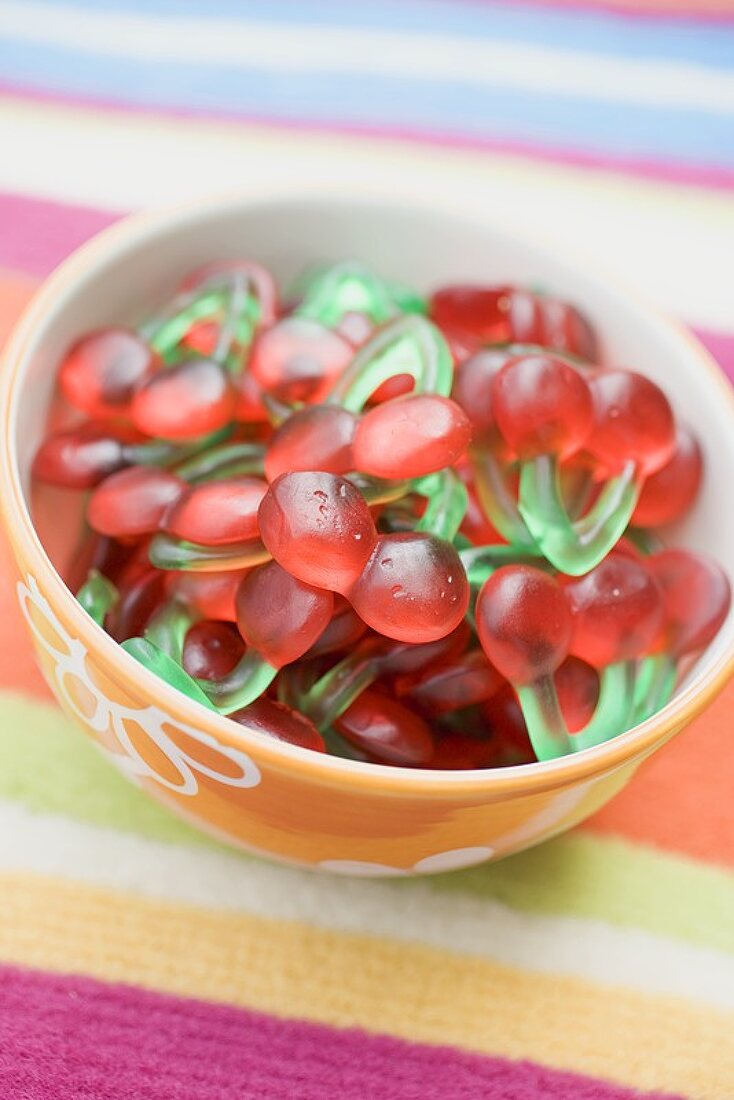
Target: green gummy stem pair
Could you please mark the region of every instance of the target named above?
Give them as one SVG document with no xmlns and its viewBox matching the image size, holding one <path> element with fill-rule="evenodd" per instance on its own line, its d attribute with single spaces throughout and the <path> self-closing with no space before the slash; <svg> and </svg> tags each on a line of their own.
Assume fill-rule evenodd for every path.
<svg viewBox="0 0 734 1100">
<path fill-rule="evenodd" d="M 244 542 L 220 545 L 209 545 L 196 543 L 159 533 L 151 541 L 147 555 L 152 565 L 159 569 L 192 572 L 221 572 L 253 567 L 271 560 L 271 555 L 258 538 Z"/>
<path fill-rule="evenodd" d="M 295 311 L 297 315 L 311 318 L 328 327 L 337 326 L 347 313 L 360 313 L 366 315 L 375 325 L 382 325 L 400 313 L 424 313 L 426 309 L 425 301 L 408 289 L 398 284 L 383 281 L 362 265 L 352 261 L 347 261 L 313 271 L 300 280 L 293 289 L 301 300 Z"/>
</svg>

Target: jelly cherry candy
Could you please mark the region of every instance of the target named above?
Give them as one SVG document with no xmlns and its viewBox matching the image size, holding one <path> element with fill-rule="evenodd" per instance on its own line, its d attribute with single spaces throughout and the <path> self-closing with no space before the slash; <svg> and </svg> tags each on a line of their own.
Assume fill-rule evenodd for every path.
<svg viewBox="0 0 734 1100">
<path fill-rule="evenodd" d="M 329 473 L 300 471 L 282 475 L 271 484 L 260 506 L 259 521 L 262 540 L 276 561 L 303 582 L 345 593 L 359 576 L 375 543 L 376 532 L 370 511 L 359 490 L 349 481 Z"/>
<path fill-rule="evenodd" d="M 257 538 L 259 533 L 258 520 L 258 509 L 267 489 L 267 484 L 259 478 L 244 477 L 217 480 L 188 488 L 168 512 L 161 528 L 175 537 L 207 545 L 223 545 Z"/>
<path fill-rule="evenodd" d="M 354 348 L 347 339 L 315 320 L 305 317 L 291 316 L 283 319 L 260 334 L 254 342 L 249 362 L 249 372 L 263 390 L 286 402 L 304 401 L 317 402 L 327 394 L 334 381 L 343 371 L 354 355 Z"/>
<path fill-rule="evenodd" d="M 666 549 L 649 558 L 649 566 L 662 591 L 664 604 L 664 619 L 662 635 L 662 648 L 676 658 L 702 650 L 712 641 L 729 613 L 731 601 L 731 590 L 729 580 L 717 563 L 705 555 L 680 549 Z"/>
<path fill-rule="evenodd" d="M 484 348 L 463 362 L 455 374 L 452 397 L 464 410 L 472 422 L 478 436 L 494 428 L 495 424 L 492 397 L 492 382 L 494 377 L 507 362 L 522 351 L 513 352 L 512 346 L 508 348 Z"/>
<path fill-rule="evenodd" d="M 468 647 L 472 636 L 470 627 L 463 619 L 456 628 L 448 634 L 434 641 L 420 644 L 405 642 L 385 642 L 379 654 L 380 671 L 392 675 L 411 676 L 427 669 L 460 657 Z"/>
<path fill-rule="evenodd" d="M 536 759 L 534 750 L 529 737 L 524 716 L 515 691 L 509 683 L 505 683 L 502 687 L 481 705 L 481 712 L 486 723 L 488 731 L 504 748 L 508 763 L 521 763 L 530 762 Z"/>
<path fill-rule="evenodd" d="M 554 678 L 560 706 L 569 732 L 575 733 L 585 728 L 593 717 L 598 703 L 600 690 L 598 673 L 588 663 L 571 655 L 561 665 L 556 672 Z"/>
<path fill-rule="evenodd" d="M 679 425 L 676 434 L 675 451 L 667 463 L 646 479 L 632 517 L 632 523 L 639 527 L 656 527 L 671 523 L 685 515 L 698 494 L 703 472 L 703 461 L 700 447 L 693 433 L 686 426 Z"/>
<path fill-rule="evenodd" d="M 334 609 L 332 618 L 323 632 L 305 655 L 308 658 L 336 652 L 349 648 L 361 639 L 367 630 L 366 624 L 361 620 L 349 603 L 344 597 L 337 595 L 334 599 Z"/>
<path fill-rule="evenodd" d="M 646 477 L 660 469 L 671 459 L 675 448 L 675 425 L 672 411 L 666 397 L 657 385 L 647 378 L 634 372 L 620 369 L 606 369 L 598 372 L 589 380 L 594 406 L 594 423 L 586 448 L 611 471 L 620 471 L 629 461 L 633 463 L 641 475 Z"/>
<path fill-rule="evenodd" d="M 246 707 L 230 714 L 230 718 L 247 729 L 290 744 L 320 752 L 325 752 L 326 748 L 323 738 L 311 721 L 305 716 L 280 702 L 262 696 Z"/>
<path fill-rule="evenodd" d="M 477 600 L 476 611 L 477 629 L 482 646 L 489 660 L 503 677 L 515 685 L 527 685 L 553 674 L 568 654 L 573 630 L 571 610 L 564 591 L 554 578 L 534 567 L 525 565 L 507 565 L 497 570 L 482 587 Z"/>
<path fill-rule="evenodd" d="M 150 619 L 165 598 L 165 577 L 153 568 L 139 568 L 122 578 L 119 584 L 119 600 L 109 613 L 106 624 L 107 630 L 116 641 L 121 642 L 126 639 L 142 635 Z"/>
<path fill-rule="evenodd" d="M 258 305 L 258 324 L 263 325 L 271 325 L 276 318 L 278 309 L 278 297 L 276 284 L 271 274 L 265 267 L 252 261 L 234 259 L 208 263 L 190 272 L 180 283 L 181 292 L 192 294 L 219 286 L 226 287 L 232 284 L 236 276 L 243 279 L 249 292 L 253 295 Z"/>
<path fill-rule="evenodd" d="M 228 374 L 218 363 L 208 359 L 190 359 L 159 372 L 137 391 L 132 401 L 131 414 L 134 425 L 145 434 L 169 440 L 189 440 L 216 431 L 233 420 L 236 407 L 236 395 Z"/>
<path fill-rule="evenodd" d="M 278 476 L 289 472 L 314 470 L 343 474 L 355 469 L 352 444 L 357 426 L 357 419 L 353 414 L 338 406 L 317 405 L 306 407 L 294 413 L 279 427 L 270 444 L 265 459 L 265 472 L 269 481 L 274 481 Z"/>
<path fill-rule="evenodd" d="M 268 411 L 263 401 L 263 392 L 257 381 L 247 369 L 234 379 L 234 384 L 236 396 L 235 413 L 235 420 L 248 424 L 269 424 L 269 416 Z"/>
<path fill-rule="evenodd" d="M 194 678 L 219 679 L 232 671 L 244 654 L 245 646 L 240 634 L 234 624 L 209 620 L 197 623 L 190 627 L 185 637 L 182 663 L 186 672 Z"/>
<path fill-rule="evenodd" d="M 495 738 L 491 736 L 480 737 L 453 731 L 440 735 L 437 740 L 432 758 L 426 766 L 434 770 L 471 770 L 499 766 L 505 762 L 502 744 Z"/>
<path fill-rule="evenodd" d="M 422 718 L 400 703 L 388 696 L 368 688 L 359 695 L 335 722 L 335 728 L 348 742 L 367 754 L 370 759 L 376 762 L 417 767 L 426 766 L 430 761 L 434 751 L 434 738 L 428 725 Z"/>
<path fill-rule="evenodd" d="M 66 399 L 78 409 L 96 418 L 126 416 L 135 391 L 153 374 L 156 367 L 156 356 L 144 341 L 134 332 L 121 328 L 107 328 L 90 333 L 79 340 L 68 352 L 59 369 L 59 384 Z"/>
<path fill-rule="evenodd" d="M 396 640 L 416 643 L 433 641 L 443 637 L 455 629 L 466 613 L 469 597 L 469 586 L 457 552 L 451 544 L 420 532 L 384 535 L 379 538 L 358 580 L 349 593 L 349 598 L 361 618 L 376 631 Z"/>
<path fill-rule="evenodd" d="M 640 656 L 648 650 L 659 632 L 663 616 L 663 598 L 653 572 L 644 561 L 636 561 L 627 555 L 612 552 L 597 566 L 586 575 L 569 581 L 564 588 L 572 611 L 574 628 L 569 651 L 598 670 L 620 661 L 627 661 Z"/>
<path fill-rule="evenodd" d="M 592 362 L 599 356 L 596 338 L 589 322 L 573 307 L 555 299 L 510 286 L 488 287 L 465 285 L 443 287 L 431 296 L 430 317 L 444 330 L 471 338 L 481 344 L 524 343 L 573 354 Z"/>
<path fill-rule="evenodd" d="M 167 511 L 187 488 L 186 483 L 174 474 L 154 467 L 134 466 L 111 475 L 93 491 L 87 506 L 87 516 L 90 526 L 99 533 L 117 538 L 126 538 L 144 535 L 155 531 L 160 525 Z"/>
<path fill-rule="evenodd" d="M 422 477 L 451 465 L 465 452 L 471 437 L 471 423 L 459 405 L 448 398 L 430 394 L 416 394 L 386 402 L 373 408 L 362 416 L 358 424 L 353 444 L 355 468 L 373 476 L 389 479 Z"/>
<path fill-rule="evenodd" d="M 272 665 L 279 668 L 297 659 L 307 652 L 329 624 L 333 611 L 334 598 L 331 592 L 308 585 L 292 575 L 275 562 L 271 562 L 254 570 L 245 577 L 239 589 L 237 597 L 238 627 L 248 646 L 260 653 Z"/>
<path fill-rule="evenodd" d="M 411 701 L 430 714 L 442 714 L 480 703 L 489 698 L 504 682 L 500 675 L 491 665 L 482 651 L 475 649 L 449 662 L 432 666 L 413 680 L 412 684 L 403 685 L 404 692 L 396 685 L 398 694 L 406 694 Z"/>
<path fill-rule="evenodd" d="M 235 570 L 207 573 L 183 572 L 170 572 L 165 576 L 167 594 L 183 601 L 203 618 L 235 622 L 237 617 L 236 608 L 236 595 L 240 584 L 245 574 L 244 570 Z"/>
<path fill-rule="evenodd" d="M 105 424 L 89 422 L 79 427 L 49 436 L 41 445 L 36 454 L 33 465 L 33 474 L 40 481 L 65 488 L 86 489 L 96 486 L 109 475 L 127 465 L 124 442 Z"/>
<path fill-rule="evenodd" d="M 585 442 L 591 429 L 593 413 L 592 399 L 588 384 L 580 372 L 563 360 L 549 355 L 536 354 L 512 359 L 494 376 L 491 387 L 492 405 L 497 423 L 503 436 L 520 459 L 529 459 L 548 454 L 565 458 L 577 451 Z"/>
</svg>

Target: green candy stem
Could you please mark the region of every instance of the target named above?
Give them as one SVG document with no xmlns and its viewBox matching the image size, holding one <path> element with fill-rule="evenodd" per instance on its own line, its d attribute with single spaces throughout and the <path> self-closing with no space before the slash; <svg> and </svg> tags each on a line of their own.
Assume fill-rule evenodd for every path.
<svg viewBox="0 0 734 1100">
<path fill-rule="evenodd" d="M 258 443 L 237 442 L 225 443 L 194 455 L 175 467 L 175 474 L 193 484 L 232 476 L 232 470 L 239 474 L 264 475 L 265 446 Z"/>
<path fill-rule="evenodd" d="M 122 648 L 146 668 L 168 684 L 210 710 L 216 709 L 199 686 L 172 657 L 145 638 L 135 637 L 122 642 Z"/>
<path fill-rule="evenodd" d="M 354 472 L 347 477 L 360 491 L 369 506 L 392 503 L 402 499 L 413 490 L 413 482 L 409 480 L 395 481 L 385 480 Z"/>
<path fill-rule="evenodd" d="M 200 679 L 195 682 L 197 686 L 206 696 L 213 707 L 221 713 L 227 715 L 246 707 L 257 699 L 270 685 L 278 673 L 278 669 L 273 666 L 254 650 L 249 648 L 233 670 L 220 680 L 210 680 Z"/>
<path fill-rule="evenodd" d="M 518 509 L 517 503 L 510 488 L 506 473 L 498 459 L 488 450 L 475 450 L 471 451 L 471 457 L 477 493 L 483 511 L 493 526 L 508 543 L 521 547 L 534 548 L 535 543 Z"/>
<path fill-rule="evenodd" d="M 547 760 L 582 751 L 608 741 L 629 728 L 635 693 L 635 662 L 625 661 L 607 666 L 600 674 L 600 691 L 594 714 L 585 727 L 573 734 L 569 732 L 560 707 L 553 676 L 545 676 L 530 684 L 516 687 L 531 742 L 538 760 Z"/>
<path fill-rule="evenodd" d="M 366 644 L 349 654 L 327 672 L 307 691 L 300 698 L 298 708 L 309 717 L 322 732 L 329 728 L 332 724 L 377 677 L 379 670 L 379 661 L 376 656 L 374 645 Z"/>
<path fill-rule="evenodd" d="M 634 696 L 634 725 L 640 724 L 665 706 L 673 694 L 677 676 L 677 669 L 673 657 L 668 654 L 659 654 L 644 658 L 640 664 Z"/>
<path fill-rule="evenodd" d="M 347 261 L 314 271 L 300 284 L 301 300 L 294 312 L 298 315 L 316 320 L 329 328 L 338 325 L 346 313 L 355 312 L 367 315 L 374 324 L 382 324 L 394 317 L 398 311 L 398 307 L 386 284 L 361 264 L 351 261 Z"/>
<path fill-rule="evenodd" d="M 519 499 L 519 510 L 532 536 L 546 558 L 561 572 L 576 576 L 585 574 L 600 562 L 623 534 L 639 497 L 641 482 L 635 463 L 630 461 L 620 473 L 607 482 L 594 505 L 582 518 L 571 521 L 560 491 L 558 462 L 553 456 L 544 455 L 521 464 Z"/>
<path fill-rule="evenodd" d="M 140 334 L 161 357 L 165 359 L 175 350 L 193 323 L 210 318 L 220 312 L 226 300 L 226 294 L 222 288 L 205 292 L 188 293 L 175 297 L 165 311 L 139 328 Z"/>
<path fill-rule="evenodd" d="M 184 446 L 156 439 L 146 443 L 124 445 L 123 454 L 126 461 L 135 465 L 162 466 L 174 466 L 197 460 L 197 455 L 205 458 L 211 448 L 215 448 L 229 438 L 233 429 L 229 426 L 200 438 Z"/>
<path fill-rule="evenodd" d="M 144 631 L 145 639 L 167 654 L 178 664 L 183 664 L 183 653 L 186 634 L 197 618 L 190 607 L 179 600 L 174 599 L 163 605 L 150 619 Z"/>
<path fill-rule="evenodd" d="M 539 553 L 534 554 L 521 547 L 509 544 L 496 544 L 498 545 L 470 546 L 459 550 L 459 555 L 472 588 L 480 588 L 491 575 L 500 567 L 507 564 L 525 563 L 538 565 L 543 559 Z"/>
<path fill-rule="evenodd" d="M 580 751 L 605 742 L 629 728 L 634 704 L 635 674 L 635 663 L 631 661 L 621 661 L 608 666 L 600 673 L 599 695 L 594 714 L 585 727 L 571 735 L 572 751 Z"/>
<path fill-rule="evenodd" d="M 117 603 L 119 596 L 117 588 L 96 569 L 91 569 L 88 574 L 87 579 L 75 596 L 84 609 L 99 626 L 103 626 L 106 615 Z"/>
<path fill-rule="evenodd" d="M 271 556 L 258 538 L 244 542 L 213 546 L 201 544 L 179 539 L 163 534 L 158 534 L 151 541 L 148 552 L 149 559 L 152 565 L 159 569 L 195 572 L 221 572 L 252 567 L 270 560 Z"/>
<path fill-rule="evenodd" d="M 448 467 L 438 472 L 418 479 L 413 484 L 414 491 L 427 498 L 427 507 L 414 529 L 448 541 L 455 537 L 464 518 L 468 503 L 468 495 L 465 486 L 453 469 Z"/>
<path fill-rule="evenodd" d="M 359 349 L 337 382 L 327 400 L 329 404 L 340 404 L 349 411 L 359 414 L 372 394 L 382 383 L 399 374 L 410 374 L 415 380 L 415 393 L 426 392 L 448 396 L 451 391 L 453 376 L 453 361 L 448 345 L 439 330 L 429 321 L 418 315 L 401 316 L 380 330 Z"/>
<path fill-rule="evenodd" d="M 519 701 L 522 709 L 531 743 L 539 761 L 551 760 L 569 754 L 572 750 L 570 737 L 560 707 L 553 677 L 548 675 L 516 688 Z"/>
</svg>

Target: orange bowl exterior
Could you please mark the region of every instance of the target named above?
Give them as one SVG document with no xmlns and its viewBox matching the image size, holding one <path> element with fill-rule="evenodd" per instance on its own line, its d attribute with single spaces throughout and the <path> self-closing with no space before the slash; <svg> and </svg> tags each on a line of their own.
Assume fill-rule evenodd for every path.
<svg viewBox="0 0 734 1100">
<path fill-rule="evenodd" d="M 732 668 L 732 645 L 703 677 L 651 720 L 608 743 L 566 759 L 493 771 L 436 772 L 367 765 L 328 757 L 274 741 L 211 713 L 156 679 L 119 648 L 81 609 L 47 558 L 29 516 L 9 424 L 30 339 L 46 313 L 75 279 L 139 224 L 134 218 L 131 225 L 116 226 L 86 247 L 53 276 L 28 309 L 6 354 L 2 379 L 6 425 L 2 447 L 0 493 L 6 529 L 18 569 L 18 597 L 42 671 L 61 706 L 123 774 L 182 817 L 227 842 L 268 857 L 316 869 L 363 875 L 405 875 L 437 872 L 467 866 L 519 851 L 569 828 L 591 814 L 622 788 L 642 761 L 694 717 L 724 684 Z M 717 369 L 700 353 L 706 369 Z"/>
</svg>

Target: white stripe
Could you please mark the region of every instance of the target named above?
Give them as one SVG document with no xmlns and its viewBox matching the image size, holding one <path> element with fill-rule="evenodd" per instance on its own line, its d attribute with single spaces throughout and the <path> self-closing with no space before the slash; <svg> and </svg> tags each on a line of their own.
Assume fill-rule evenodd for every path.
<svg viewBox="0 0 734 1100">
<path fill-rule="evenodd" d="M 207 197 L 224 191 L 263 194 L 292 180 L 306 188 L 381 195 L 414 202 L 437 201 L 460 207 L 463 213 L 497 211 L 506 227 L 530 233 L 573 256 L 577 249 L 589 254 L 595 263 L 641 291 L 651 302 L 693 323 L 725 331 L 732 328 L 731 257 L 734 252 L 734 204 L 727 193 L 651 182 L 488 153 L 337 136 L 324 136 L 220 122 L 174 119 L 123 112 L 92 110 L 6 99 L 0 101 L 0 149 L 17 151 L 0 159 L 0 189 L 120 210 Z"/>
<path fill-rule="evenodd" d="M 0 2 L 1 35 L 52 46 L 102 55 L 213 66 L 230 65 L 285 72 L 361 74 L 517 88 L 551 94 L 664 107 L 684 106 L 724 113 L 734 112 L 734 75 L 696 64 L 654 59 L 629 59 L 560 48 L 545 48 L 506 40 L 404 31 L 289 24 L 285 27 L 257 21 L 147 15 L 14 0 Z"/>
<path fill-rule="evenodd" d="M 514 911 L 494 901 L 435 891 L 429 884 L 413 882 L 408 890 L 382 882 L 330 877 L 241 858 L 227 853 L 172 845 L 48 815 L 37 815 L 18 805 L 0 801 L 0 870 L 62 876 L 73 881 L 134 893 L 169 902 L 305 922 L 330 930 L 372 934 L 486 958 L 517 968 L 552 974 L 562 974 L 657 994 L 674 995 L 725 1008 L 734 1008 L 734 956 L 630 928 L 613 927 L 597 920 L 537 915 Z"/>
</svg>

